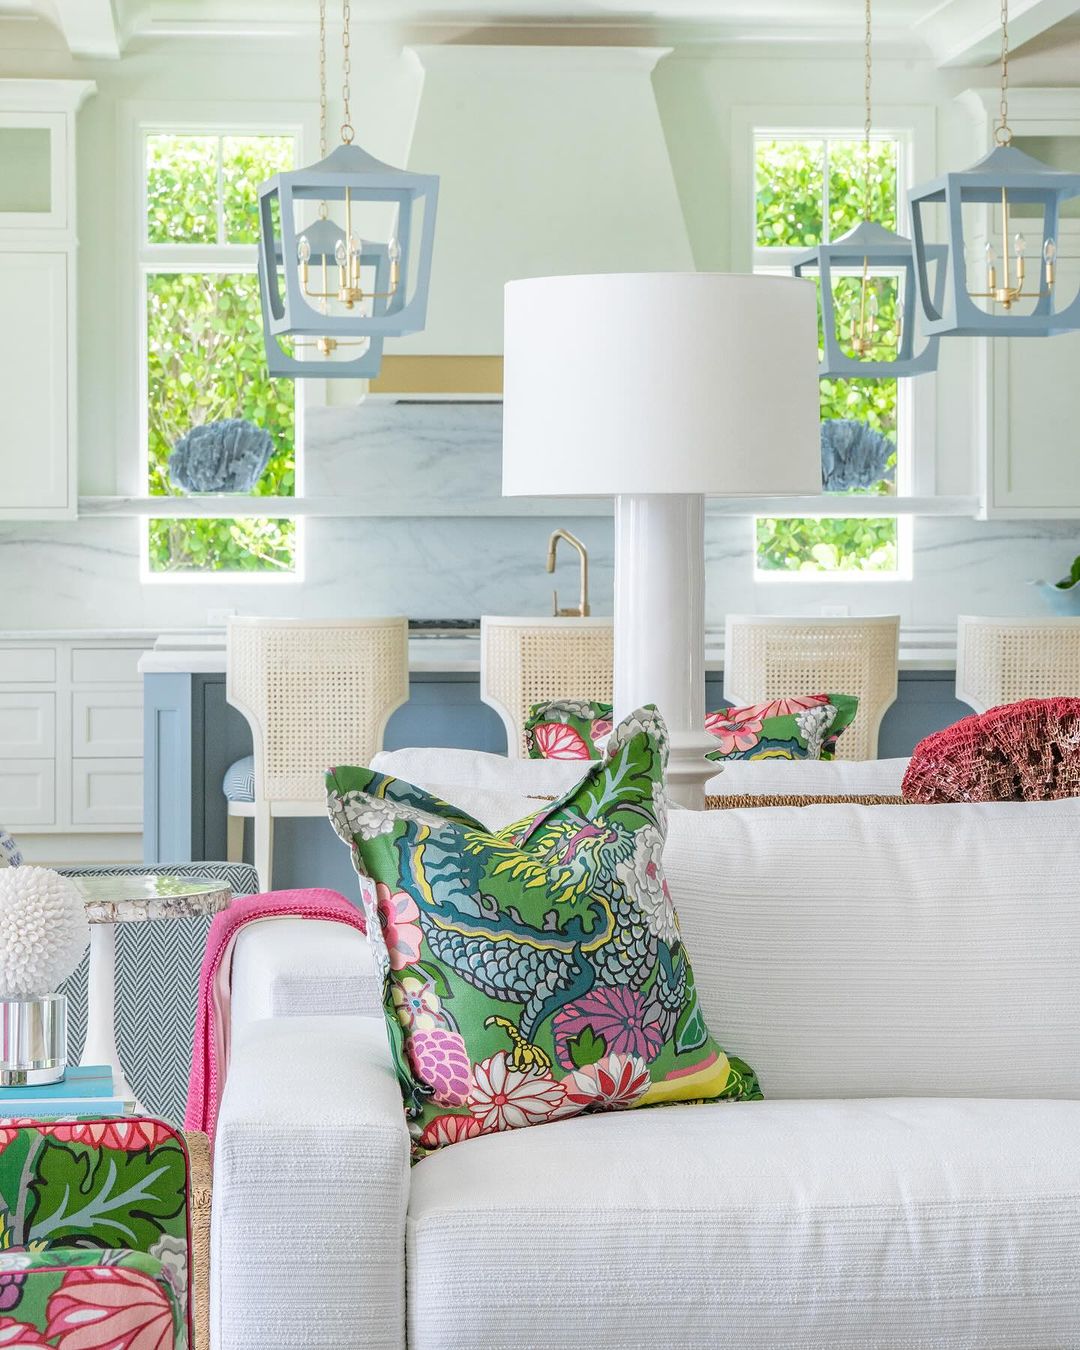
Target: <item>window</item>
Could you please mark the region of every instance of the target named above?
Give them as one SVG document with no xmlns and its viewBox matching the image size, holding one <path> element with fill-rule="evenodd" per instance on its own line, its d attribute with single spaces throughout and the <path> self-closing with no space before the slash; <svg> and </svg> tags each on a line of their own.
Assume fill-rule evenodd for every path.
<svg viewBox="0 0 1080 1350">
<path fill-rule="evenodd" d="M 787 273 L 796 255 L 815 245 L 836 240 L 862 219 L 864 158 L 863 141 L 857 137 L 759 132 L 754 137 L 755 216 L 754 223 L 754 271 Z M 760 518 L 755 521 L 755 557 L 758 574 L 816 577 L 827 574 L 895 577 L 902 569 L 907 523 L 888 515 L 845 518 Z M 892 452 L 883 454 L 882 476 L 871 485 L 849 491 L 888 498 L 896 493 L 907 466 L 906 442 L 910 439 L 910 416 L 900 381 L 886 379 L 821 380 L 820 385 L 822 421 L 854 421 L 868 426 L 892 443 Z M 903 146 L 895 137 L 875 137 L 871 143 L 871 188 L 874 219 L 895 230 Z M 834 291 L 841 334 L 848 332 L 862 294 L 859 275 L 840 277 Z M 881 330 L 893 330 L 899 298 L 898 278 L 882 275 L 873 282 Z"/>
<path fill-rule="evenodd" d="M 185 494 L 170 482 L 168 458 L 177 440 L 191 428 L 222 419 L 243 418 L 270 433 L 274 449 L 252 495 L 289 498 L 297 493 L 298 409 L 296 387 L 291 381 L 269 379 L 265 366 L 256 270 L 257 185 L 272 173 L 294 165 L 296 145 L 292 134 L 153 131 L 143 134 L 144 214 L 140 255 L 142 282 L 143 421 L 148 495 L 174 498 Z M 210 518 L 163 516 L 146 521 L 146 563 L 150 577 L 204 575 L 295 576 L 298 564 L 297 521 L 279 517 Z"/>
</svg>

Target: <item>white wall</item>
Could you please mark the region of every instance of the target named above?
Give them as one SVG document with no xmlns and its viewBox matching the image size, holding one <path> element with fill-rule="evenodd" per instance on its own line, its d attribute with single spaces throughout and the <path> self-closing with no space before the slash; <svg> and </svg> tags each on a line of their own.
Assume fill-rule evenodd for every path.
<svg viewBox="0 0 1080 1350">
<path fill-rule="evenodd" d="M 549 581 L 543 571 L 544 542 L 556 519 L 463 519 L 448 513 L 443 519 L 308 522 L 306 579 L 285 585 L 218 584 L 140 585 L 136 520 L 85 520 L 68 526 L 0 526 L 0 573 L 5 581 L 5 628 L 79 625 L 148 626 L 204 622 L 209 605 L 266 613 L 372 611 L 448 617 L 547 608 Z M 105 495 L 132 489 L 140 454 L 132 402 L 136 381 L 131 281 L 134 266 L 126 241 L 134 214 L 134 178 L 121 138 L 132 103 L 186 110 L 208 99 L 220 106 L 252 100 L 311 117 L 317 92 L 313 43 L 162 41 L 142 44 L 117 63 L 72 62 L 57 43 L 25 24 L 26 46 L 0 49 L 0 75 L 93 77 L 100 87 L 79 120 L 80 340 L 80 477 L 82 494 Z M 745 105 L 849 105 L 860 124 L 861 63 L 855 44 L 846 55 L 827 57 L 815 48 L 722 49 L 680 48 L 659 61 L 652 79 L 679 212 L 667 190 L 627 196 L 625 227 L 609 214 L 579 222 L 592 256 L 648 268 L 660 249 L 707 269 L 733 266 L 729 221 L 732 195 L 750 189 L 731 180 L 733 111 Z M 1001 524 L 925 519 L 915 521 L 915 573 L 910 583 L 754 583 L 749 520 L 724 520 L 709 526 L 710 616 L 716 621 L 726 608 L 811 612 L 821 603 L 848 603 L 853 611 L 900 610 L 911 623 L 948 623 L 959 610 L 1023 612 L 1040 606 L 1028 579 L 1059 574 L 1080 547 L 1071 524 Z M 485 101 L 472 104 L 468 78 L 448 87 L 465 58 L 449 56 L 429 72 L 387 32 L 363 28 L 356 42 L 354 111 L 359 142 L 388 161 L 403 163 L 412 144 L 414 167 L 439 170 L 438 103 L 424 103 L 423 89 L 441 85 L 449 102 L 444 134 L 474 139 L 477 163 L 513 163 L 529 130 L 522 113 L 497 117 L 498 89 L 512 87 L 491 50 Z M 494 251 L 486 234 L 495 190 L 475 208 L 480 214 L 472 245 L 457 179 L 443 183 L 447 202 L 459 202 L 436 249 L 439 349 L 466 352 L 491 350 L 502 282 L 527 260 L 533 271 L 582 270 L 580 239 L 565 212 L 554 226 L 509 176 L 497 223 L 515 246 Z M 936 386 L 935 433 L 917 446 L 942 494 L 971 494 L 975 487 L 974 347 L 960 339 L 946 344 Z M 979 149 L 952 98 L 962 87 L 995 79 L 993 70 L 937 72 L 928 62 L 879 58 L 874 85 L 880 105 L 918 105 L 935 111 L 940 163 L 968 163 Z M 656 184 L 666 169 L 646 110 L 619 147 L 616 129 L 603 124 L 606 77 L 598 80 L 597 124 L 620 175 L 644 155 Z M 574 525 L 595 550 L 595 609 L 610 609 L 610 523 L 594 519 Z M 1014 61 L 1013 83 L 1075 83 L 1075 52 Z M 583 155 L 597 165 L 579 64 L 574 66 L 573 107 Z M 451 280 L 464 274 L 489 286 L 474 307 Z M 553 107 L 561 96 L 556 76 L 549 90 Z M 567 181 L 582 181 L 578 163 Z"/>
</svg>

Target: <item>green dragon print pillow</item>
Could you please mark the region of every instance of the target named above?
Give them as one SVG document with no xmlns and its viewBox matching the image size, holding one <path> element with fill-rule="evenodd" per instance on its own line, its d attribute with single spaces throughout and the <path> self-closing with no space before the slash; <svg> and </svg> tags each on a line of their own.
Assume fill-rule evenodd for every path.
<svg viewBox="0 0 1080 1350">
<path fill-rule="evenodd" d="M 834 759 L 838 737 L 853 722 L 858 706 L 857 697 L 840 694 L 814 694 L 777 699 L 741 708 L 726 708 L 707 715 L 704 728 L 721 743 L 707 758 L 714 760 L 743 759 Z M 601 757 L 604 743 L 612 728 L 612 705 L 588 700 L 555 700 L 532 706 L 524 728 L 529 758 L 594 760 Z"/>
<path fill-rule="evenodd" d="M 329 815 L 336 831 L 352 849 L 383 989 L 383 1005 L 416 1158 L 443 1145 L 493 1132 L 558 1120 L 580 1113 L 692 1100 L 760 1098 L 753 1070 L 721 1049 L 705 1024 L 662 866 L 666 826 L 666 730 L 654 709 L 644 709 L 629 717 L 612 732 L 604 760 L 590 766 L 579 784 L 536 815 L 493 833 L 464 812 L 408 783 L 360 767 L 334 768 L 327 773 Z"/>
</svg>

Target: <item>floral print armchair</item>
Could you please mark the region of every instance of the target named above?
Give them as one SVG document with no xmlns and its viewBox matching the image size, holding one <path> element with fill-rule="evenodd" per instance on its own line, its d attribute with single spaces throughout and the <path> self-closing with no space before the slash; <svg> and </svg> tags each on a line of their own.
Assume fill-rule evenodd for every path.
<svg viewBox="0 0 1080 1350">
<path fill-rule="evenodd" d="M 50 1122 L 0 1121 L 0 1347 L 4 1350 L 187 1350 L 193 1347 L 190 1255 L 191 1185 L 187 1142 L 172 1127 L 150 1118 L 117 1118 L 92 1121 Z"/>
</svg>

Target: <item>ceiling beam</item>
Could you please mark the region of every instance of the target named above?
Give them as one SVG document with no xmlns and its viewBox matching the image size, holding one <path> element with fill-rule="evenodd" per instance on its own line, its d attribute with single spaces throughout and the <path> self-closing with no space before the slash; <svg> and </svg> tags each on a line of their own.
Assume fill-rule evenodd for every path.
<svg viewBox="0 0 1080 1350">
<path fill-rule="evenodd" d="M 974 66 L 990 64 L 998 58 L 1000 51 L 1000 20 L 997 8 L 983 0 L 943 0 L 933 11 L 915 23 L 915 32 L 923 39 L 940 67 Z M 1076 14 L 1077 0 L 1012 0 L 1009 11 L 1009 47 L 1015 49 L 1037 37 L 1053 26 Z"/>
<path fill-rule="evenodd" d="M 111 0 L 54 0 L 55 17 L 72 56 L 100 59 L 118 59 L 121 55 L 121 44 L 119 31 Z"/>
</svg>

